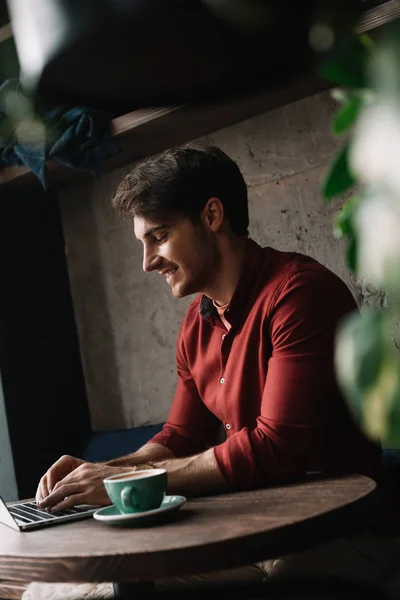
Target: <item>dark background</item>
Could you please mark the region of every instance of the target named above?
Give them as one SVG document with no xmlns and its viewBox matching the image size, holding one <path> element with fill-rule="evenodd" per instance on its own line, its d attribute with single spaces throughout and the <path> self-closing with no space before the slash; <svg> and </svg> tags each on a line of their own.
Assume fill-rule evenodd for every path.
<svg viewBox="0 0 400 600">
<path fill-rule="evenodd" d="M 71 297 L 60 214 L 56 194 L 42 191 L 40 184 L 17 190 L 0 188 L 0 371 L 19 498 L 32 497 L 35 493 L 39 479 L 52 463 L 63 454 L 82 455 L 91 435 L 90 421 L 76 327 Z M 0 84 L 10 77 L 18 77 L 19 69 L 14 43 L 11 39 L 0 44 Z M 9 21 L 5 1 L 0 0 L 0 27 Z M 0 462 L 0 468 L 5 468 L 4 463 Z"/>
</svg>

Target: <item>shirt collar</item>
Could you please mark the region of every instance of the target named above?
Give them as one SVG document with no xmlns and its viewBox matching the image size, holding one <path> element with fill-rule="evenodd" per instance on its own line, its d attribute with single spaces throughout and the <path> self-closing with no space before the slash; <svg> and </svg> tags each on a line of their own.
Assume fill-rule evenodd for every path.
<svg viewBox="0 0 400 600">
<path fill-rule="evenodd" d="M 227 309 L 223 315 L 231 325 L 237 324 L 250 300 L 252 290 L 260 273 L 264 255 L 264 249 L 251 239 L 246 239 L 246 247 L 242 270 L 235 291 Z M 203 295 L 200 305 L 199 312 L 204 319 L 209 320 L 214 324 L 214 320 L 217 316 L 217 312 L 211 299 Z"/>
</svg>

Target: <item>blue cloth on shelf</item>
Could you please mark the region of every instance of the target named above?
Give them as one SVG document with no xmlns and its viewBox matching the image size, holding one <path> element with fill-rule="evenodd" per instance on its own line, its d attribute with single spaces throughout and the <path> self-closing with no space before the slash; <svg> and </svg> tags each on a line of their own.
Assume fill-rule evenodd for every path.
<svg viewBox="0 0 400 600">
<path fill-rule="evenodd" d="M 109 129 L 113 114 L 83 106 L 61 106 L 51 110 L 40 116 L 45 129 L 45 135 L 37 142 L 28 142 L 22 143 L 17 139 L 13 125 L 7 110 L 7 93 L 12 92 L 15 103 L 18 94 L 23 101 L 27 101 L 18 80 L 9 79 L 0 88 L 0 168 L 12 165 L 24 165 L 31 169 L 46 190 L 46 161 L 49 159 L 60 162 L 68 167 L 87 171 L 99 178 L 103 162 L 118 153 L 119 149 L 112 138 Z"/>
</svg>

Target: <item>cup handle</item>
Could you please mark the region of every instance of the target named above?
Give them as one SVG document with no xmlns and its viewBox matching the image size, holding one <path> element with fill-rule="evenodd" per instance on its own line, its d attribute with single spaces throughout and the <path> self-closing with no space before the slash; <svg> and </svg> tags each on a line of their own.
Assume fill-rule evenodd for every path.
<svg viewBox="0 0 400 600">
<path fill-rule="evenodd" d="M 137 504 L 132 501 L 132 492 L 135 488 L 126 486 L 126 487 L 122 489 L 121 494 L 121 502 L 123 506 L 125 509 L 129 509 L 136 508 Z"/>
</svg>

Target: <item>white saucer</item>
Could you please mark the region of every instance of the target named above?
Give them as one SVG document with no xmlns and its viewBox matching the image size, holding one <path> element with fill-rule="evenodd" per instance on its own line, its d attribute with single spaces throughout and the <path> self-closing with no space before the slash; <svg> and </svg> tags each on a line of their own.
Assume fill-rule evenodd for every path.
<svg viewBox="0 0 400 600">
<path fill-rule="evenodd" d="M 95 519 L 111 525 L 129 526 L 132 525 L 146 523 L 152 521 L 166 513 L 177 510 L 186 502 L 186 498 L 183 496 L 165 496 L 159 508 L 151 510 L 127 514 L 123 514 L 113 505 L 104 507 L 96 511 L 93 515 Z"/>
</svg>

